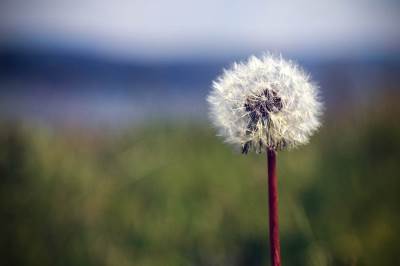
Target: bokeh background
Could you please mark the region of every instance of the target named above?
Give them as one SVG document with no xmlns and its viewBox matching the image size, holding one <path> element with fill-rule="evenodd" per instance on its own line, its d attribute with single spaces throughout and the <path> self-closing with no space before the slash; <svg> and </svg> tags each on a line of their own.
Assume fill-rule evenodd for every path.
<svg viewBox="0 0 400 266">
<path fill-rule="evenodd" d="M 322 128 L 308 145 L 297 150 L 278 153 L 282 257 L 283 265 L 400 265 L 399 249 L 400 225 L 400 97 L 400 3 L 395 0 L 337 0 L 333 1 L 307 0 L 292 1 L 224 0 L 135 0 L 131 1 L 79 0 L 1 0 L 0 8 L 0 265 L 117 265 L 265 265 L 269 264 L 266 165 L 264 155 L 239 155 L 216 137 L 207 117 L 206 96 L 213 80 L 235 61 L 270 51 L 299 62 L 320 86 L 326 108 Z"/>
</svg>

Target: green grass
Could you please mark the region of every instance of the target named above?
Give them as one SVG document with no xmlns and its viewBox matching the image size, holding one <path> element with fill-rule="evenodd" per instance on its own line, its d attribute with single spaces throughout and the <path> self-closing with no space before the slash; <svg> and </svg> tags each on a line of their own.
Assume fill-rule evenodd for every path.
<svg viewBox="0 0 400 266">
<path fill-rule="evenodd" d="M 41 128 L 2 123 L 0 133 L 0 215 L 0 259 L 2 265 L 215 265 L 267 265 L 269 261 L 267 211 L 266 158 L 261 155 L 244 156 L 236 153 L 214 136 L 214 131 L 203 123 L 154 123 L 116 135 L 96 134 L 69 130 L 62 132 Z M 278 161 L 280 222 L 283 265 L 400 265 L 397 247 L 400 234 L 400 181 L 399 174 L 400 126 L 393 112 L 381 111 L 377 113 L 347 115 L 342 118 L 328 118 L 322 130 L 312 139 L 311 144 L 294 151 L 278 153 Z"/>
</svg>

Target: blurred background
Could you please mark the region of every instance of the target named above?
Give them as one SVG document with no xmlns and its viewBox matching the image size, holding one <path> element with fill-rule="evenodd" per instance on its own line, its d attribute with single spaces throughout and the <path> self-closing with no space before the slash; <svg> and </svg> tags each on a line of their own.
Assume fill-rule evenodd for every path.
<svg viewBox="0 0 400 266">
<path fill-rule="evenodd" d="M 136 0 L 130 1 L 78 0 L 1 0 L 0 8 L 0 265 L 265 265 L 269 264 L 266 165 L 265 156 L 237 154 L 217 137 L 207 118 L 206 96 L 213 80 L 235 61 L 269 51 L 299 62 L 320 86 L 326 109 L 322 128 L 308 145 L 292 152 L 283 152 L 278 154 L 282 265 L 400 265 L 398 242 L 400 235 L 400 125 L 399 121 L 400 57 L 400 3 L 395 0 L 278 1 L 212 0 L 195 1 L 181 0 Z"/>
</svg>

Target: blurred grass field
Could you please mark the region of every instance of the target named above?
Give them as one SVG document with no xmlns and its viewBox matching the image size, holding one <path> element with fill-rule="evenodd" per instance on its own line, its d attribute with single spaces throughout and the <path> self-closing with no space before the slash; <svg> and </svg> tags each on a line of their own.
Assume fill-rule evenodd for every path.
<svg viewBox="0 0 400 266">
<path fill-rule="evenodd" d="M 0 214 L 1 212 L 0 265 L 156 265 L 269 265 L 266 166 L 265 156 L 236 154 L 229 146 L 223 144 L 206 122 L 178 122 L 154 121 L 142 126 L 114 134 L 109 134 L 75 129 L 59 130 L 13 122 L 2 122 L 0 128 Z M 321 131 L 312 139 L 310 144 L 292 152 L 280 152 L 278 156 L 282 258 L 284 265 L 400 265 L 398 253 L 398 239 L 400 235 L 400 177 L 400 125 L 398 121 L 399 107 L 385 104 L 326 117 Z"/>
</svg>

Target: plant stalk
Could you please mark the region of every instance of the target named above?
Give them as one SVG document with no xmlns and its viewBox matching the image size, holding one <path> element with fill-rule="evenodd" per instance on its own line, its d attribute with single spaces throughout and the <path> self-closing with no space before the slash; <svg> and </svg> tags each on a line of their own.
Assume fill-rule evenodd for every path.
<svg viewBox="0 0 400 266">
<path fill-rule="evenodd" d="M 268 187 L 269 209 L 269 230 L 270 244 L 271 266 L 281 266 L 280 249 L 279 231 L 278 218 L 278 187 L 277 183 L 276 160 L 276 151 L 268 148 L 267 150 L 268 172 Z"/>
</svg>

